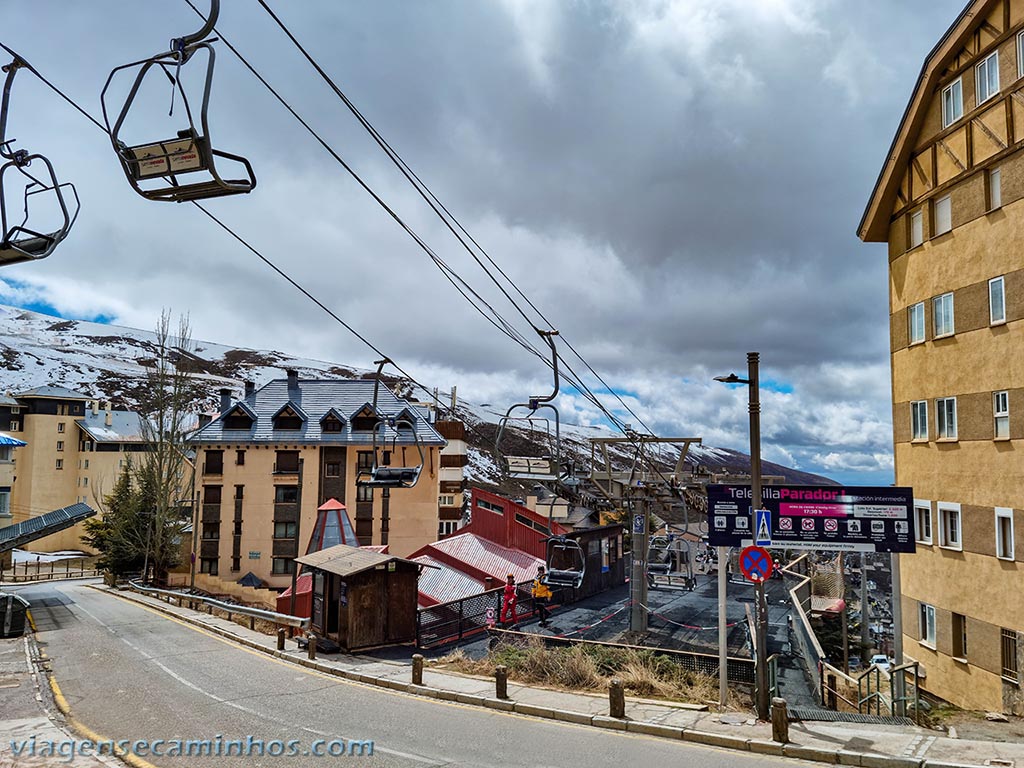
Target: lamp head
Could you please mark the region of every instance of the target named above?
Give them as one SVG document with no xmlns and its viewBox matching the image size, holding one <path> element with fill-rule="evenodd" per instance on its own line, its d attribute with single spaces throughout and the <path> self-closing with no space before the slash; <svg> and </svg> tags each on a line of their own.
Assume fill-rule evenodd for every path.
<svg viewBox="0 0 1024 768">
<path fill-rule="evenodd" d="M 714 377 L 714 380 L 719 382 L 726 383 L 740 383 L 744 381 L 744 380 L 740 378 L 735 373 L 731 373 L 727 376 L 720 376 Z"/>
</svg>

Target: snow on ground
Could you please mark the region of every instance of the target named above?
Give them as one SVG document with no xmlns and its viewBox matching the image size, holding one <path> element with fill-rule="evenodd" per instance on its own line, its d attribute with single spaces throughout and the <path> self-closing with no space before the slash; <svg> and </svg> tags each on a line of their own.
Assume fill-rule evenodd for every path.
<svg viewBox="0 0 1024 768">
<path fill-rule="evenodd" d="M 43 553 L 14 549 L 12 553 L 13 564 L 34 563 L 38 562 L 45 563 L 57 562 L 72 559 L 79 559 L 90 556 L 83 552 L 74 550 Z"/>
</svg>

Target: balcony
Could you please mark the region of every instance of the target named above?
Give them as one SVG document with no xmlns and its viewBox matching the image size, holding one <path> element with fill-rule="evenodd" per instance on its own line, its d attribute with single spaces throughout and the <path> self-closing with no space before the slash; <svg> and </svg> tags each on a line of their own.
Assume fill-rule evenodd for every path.
<svg viewBox="0 0 1024 768">
<path fill-rule="evenodd" d="M 273 466 L 273 475 L 298 475 L 299 471 L 298 462 L 294 463 L 289 461 L 285 461 L 281 462 L 276 462 Z"/>
<path fill-rule="evenodd" d="M 200 543 L 200 558 L 217 558 L 219 555 L 219 540 L 205 540 Z"/>
<path fill-rule="evenodd" d="M 299 517 L 299 509 L 298 504 L 292 503 L 274 503 L 274 522 L 297 522 Z"/>
<path fill-rule="evenodd" d="M 223 461 L 205 461 L 202 466 L 202 474 L 205 476 L 221 476 L 223 473 Z"/>
<path fill-rule="evenodd" d="M 205 503 L 202 505 L 201 516 L 201 522 L 206 523 L 216 523 L 220 522 L 221 504 Z"/>
</svg>

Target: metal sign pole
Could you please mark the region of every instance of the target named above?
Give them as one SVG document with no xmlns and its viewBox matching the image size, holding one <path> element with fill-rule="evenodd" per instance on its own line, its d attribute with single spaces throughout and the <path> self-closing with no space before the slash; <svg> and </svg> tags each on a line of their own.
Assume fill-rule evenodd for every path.
<svg viewBox="0 0 1024 768">
<path fill-rule="evenodd" d="M 727 706 L 728 692 L 727 655 L 727 586 L 726 563 L 728 556 L 728 548 L 719 546 L 717 550 L 718 566 L 718 623 L 719 645 L 719 683 L 720 705 L 723 709 Z"/>
</svg>

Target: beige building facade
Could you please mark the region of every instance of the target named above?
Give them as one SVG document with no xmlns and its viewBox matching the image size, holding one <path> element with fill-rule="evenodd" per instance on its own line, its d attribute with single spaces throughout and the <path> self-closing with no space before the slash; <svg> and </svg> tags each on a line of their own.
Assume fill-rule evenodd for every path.
<svg viewBox="0 0 1024 768">
<path fill-rule="evenodd" d="M 0 402 L 0 429 L 28 444 L 13 450 L 9 508 L 12 525 L 82 501 L 97 510 L 103 497 L 111 490 L 119 474 L 136 453 L 145 450 L 138 413 L 112 410 L 109 404 L 62 387 L 44 386 L 4 397 Z M 35 541 L 31 545 L 34 551 L 89 550 L 82 541 L 85 526 L 79 525 Z"/>
<path fill-rule="evenodd" d="M 305 553 L 318 507 L 332 497 L 345 505 L 361 545 L 388 545 L 390 554 L 404 556 L 437 539 L 441 519 L 442 450 L 447 443 L 431 422 L 428 411 L 398 398 L 383 384 L 376 388 L 373 380 L 302 380 L 292 371 L 287 378 L 270 382 L 258 390 L 249 388 L 241 401 L 223 403 L 221 415 L 196 433 L 198 510 L 198 571 L 234 581 L 250 571 L 275 589 L 289 586 L 295 557 Z M 417 470 L 418 478 L 412 487 L 385 487 L 360 484 L 371 474 L 376 456 L 377 465 Z M 397 430 L 388 428 L 374 444 L 375 426 L 383 419 L 395 419 Z"/>
<path fill-rule="evenodd" d="M 961 707 L 1024 714 L 1022 675 L 1024 668 L 1024 248 L 1024 4 L 1024 0 L 981 0 L 969 4 L 927 59 L 860 226 L 859 236 L 867 242 L 888 242 L 892 388 L 896 484 L 914 488 L 918 552 L 900 557 L 903 651 L 924 666 L 926 690 Z"/>
</svg>

